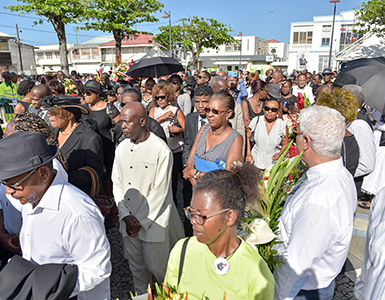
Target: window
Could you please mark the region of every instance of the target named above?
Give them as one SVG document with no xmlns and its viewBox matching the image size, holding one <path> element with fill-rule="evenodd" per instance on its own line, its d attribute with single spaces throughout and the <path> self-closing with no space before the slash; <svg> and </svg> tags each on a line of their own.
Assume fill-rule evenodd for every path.
<svg viewBox="0 0 385 300">
<path fill-rule="evenodd" d="M 301 31 L 299 32 L 293 32 L 293 44 L 312 44 L 312 31 Z"/>
<path fill-rule="evenodd" d="M 46 58 L 48 59 L 52 59 L 53 55 L 52 57 L 52 52 L 46 52 Z"/>
<path fill-rule="evenodd" d="M 225 52 L 239 52 L 240 50 L 240 43 L 237 42 L 229 45 L 226 45 L 225 50 Z"/>
<path fill-rule="evenodd" d="M 353 32 L 354 26 L 353 24 L 341 24 L 341 26 L 340 31 L 341 29 L 340 36 L 340 48 L 339 50 L 341 51 L 348 46 L 353 43 L 358 39 L 362 37 L 364 35 L 361 33 Z"/>
<path fill-rule="evenodd" d="M 318 69 L 320 72 L 324 70 L 324 69 L 328 67 L 329 57 L 330 56 L 319 56 L 319 65 Z M 333 58 L 332 56 L 332 60 L 333 62 Z"/>
<path fill-rule="evenodd" d="M 232 70 L 232 66 L 227 66 L 227 71 L 231 71 Z"/>
<path fill-rule="evenodd" d="M 9 50 L 8 44 L 8 40 L 6 39 L 0 39 L 0 50 Z"/>
<path fill-rule="evenodd" d="M 60 58 L 60 52 L 54 52 L 54 54 L 56 58 Z"/>
<path fill-rule="evenodd" d="M 324 46 L 329 46 L 330 44 L 331 29 L 331 25 L 323 25 L 322 30 L 322 40 L 321 45 Z"/>
<path fill-rule="evenodd" d="M 37 53 L 37 59 L 39 60 L 40 59 L 44 59 L 44 53 L 40 52 L 41 53 Z"/>
</svg>

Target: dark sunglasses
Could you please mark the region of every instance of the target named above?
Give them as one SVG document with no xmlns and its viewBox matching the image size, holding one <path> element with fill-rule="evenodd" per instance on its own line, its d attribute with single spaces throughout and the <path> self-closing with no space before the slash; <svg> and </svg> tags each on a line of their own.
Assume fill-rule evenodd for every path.
<svg viewBox="0 0 385 300">
<path fill-rule="evenodd" d="M 221 110 L 213 109 L 206 107 L 208 108 L 204 108 L 205 112 L 208 113 L 212 112 L 214 115 L 219 115 L 220 113 L 227 112 L 227 110 Z"/>
<path fill-rule="evenodd" d="M 109 93 L 108 96 L 115 97 L 118 95 L 115 93 Z"/>
<path fill-rule="evenodd" d="M 166 96 L 164 95 L 160 96 L 155 96 L 155 99 L 156 101 L 161 100 L 165 100 L 166 98 Z"/>
<path fill-rule="evenodd" d="M 200 79 L 205 78 L 206 80 L 206 77 L 198 75 L 197 78 Z"/>
<path fill-rule="evenodd" d="M 264 109 L 267 113 L 269 110 L 273 112 L 277 112 L 278 110 L 278 108 L 266 106 L 265 105 Z"/>
<path fill-rule="evenodd" d="M 83 94 L 89 96 L 90 96 L 95 92 L 91 91 L 83 91 Z"/>
<path fill-rule="evenodd" d="M 171 83 L 175 85 L 176 84 L 180 84 L 180 82 L 176 80 Z"/>
</svg>

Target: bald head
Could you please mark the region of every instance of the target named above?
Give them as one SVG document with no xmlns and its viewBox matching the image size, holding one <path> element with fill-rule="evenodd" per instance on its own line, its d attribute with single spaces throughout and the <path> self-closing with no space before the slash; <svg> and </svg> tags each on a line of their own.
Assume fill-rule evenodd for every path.
<svg viewBox="0 0 385 300">
<path fill-rule="evenodd" d="M 218 93 L 221 91 L 226 91 L 228 87 L 226 80 L 219 76 L 214 76 L 211 80 L 209 85 L 210 85 L 214 92 L 214 93 Z"/>
<path fill-rule="evenodd" d="M 30 97 L 32 104 L 32 105 L 35 109 L 39 109 L 41 100 L 45 97 L 51 95 L 51 91 L 48 86 L 44 85 L 45 84 L 41 84 L 33 87 L 32 88 L 30 92 Z"/>
<path fill-rule="evenodd" d="M 218 74 L 219 76 L 226 80 L 227 78 L 227 72 L 225 71 L 220 71 Z"/>
<path fill-rule="evenodd" d="M 323 92 L 325 92 L 330 93 L 332 90 L 329 84 L 326 84 L 321 86 L 316 90 L 315 95 L 315 100 L 317 100 L 319 94 Z"/>
<path fill-rule="evenodd" d="M 148 138 L 149 134 L 147 130 L 146 125 L 147 114 L 146 110 L 142 104 L 138 102 L 133 102 L 125 105 L 120 113 L 121 129 L 125 137 L 130 139 L 136 144 L 144 141 Z"/>
</svg>

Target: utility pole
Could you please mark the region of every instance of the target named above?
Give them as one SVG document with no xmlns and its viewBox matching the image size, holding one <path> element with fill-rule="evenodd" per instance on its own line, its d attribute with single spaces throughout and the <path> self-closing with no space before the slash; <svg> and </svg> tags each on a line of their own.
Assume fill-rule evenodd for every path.
<svg viewBox="0 0 385 300">
<path fill-rule="evenodd" d="M 21 48 L 19 34 L 18 24 L 16 24 L 16 25 L 17 41 L 19 54 L 20 64 L 20 71 L 23 72 L 23 66 L 22 59 Z"/>
</svg>

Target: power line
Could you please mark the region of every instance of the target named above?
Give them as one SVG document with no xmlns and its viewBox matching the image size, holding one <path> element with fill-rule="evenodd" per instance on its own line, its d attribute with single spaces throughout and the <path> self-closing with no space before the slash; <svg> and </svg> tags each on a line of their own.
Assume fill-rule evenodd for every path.
<svg viewBox="0 0 385 300">
<path fill-rule="evenodd" d="M 20 27 L 19 29 L 33 31 L 37 32 L 41 32 L 53 34 L 57 34 L 56 33 L 55 31 L 50 31 L 38 29 L 24 28 Z M 86 35 L 78 34 L 78 36 L 87 37 L 97 37 L 100 35 Z M 7 25 L 1 24 L 0 25 L 1 27 L 12 28 L 14 28 L 15 27 Z M 75 36 L 77 35 L 73 33 L 66 33 L 66 35 L 70 35 Z"/>
</svg>

